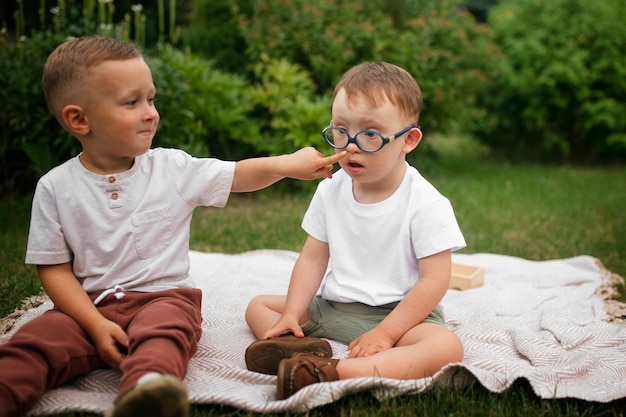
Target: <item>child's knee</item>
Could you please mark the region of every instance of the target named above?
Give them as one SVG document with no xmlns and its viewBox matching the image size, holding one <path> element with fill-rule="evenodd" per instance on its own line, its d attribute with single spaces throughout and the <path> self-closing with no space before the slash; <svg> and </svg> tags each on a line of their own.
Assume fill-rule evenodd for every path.
<svg viewBox="0 0 626 417">
<path fill-rule="evenodd" d="M 250 319 L 260 312 L 262 309 L 266 308 L 266 300 L 267 296 L 263 295 L 257 295 L 250 300 L 246 308 L 245 315 L 245 319 L 249 324 Z"/>
<path fill-rule="evenodd" d="M 445 338 L 444 346 L 447 346 L 448 355 L 451 362 L 458 362 L 462 361 L 464 354 L 464 349 L 463 345 L 461 341 L 457 335 L 451 331 L 449 331 Z"/>
<path fill-rule="evenodd" d="M 247 306 L 246 311 L 247 312 L 251 310 L 255 311 L 256 310 L 260 308 L 264 305 L 264 299 L 267 297 L 263 295 L 257 295 L 250 300 Z"/>
</svg>

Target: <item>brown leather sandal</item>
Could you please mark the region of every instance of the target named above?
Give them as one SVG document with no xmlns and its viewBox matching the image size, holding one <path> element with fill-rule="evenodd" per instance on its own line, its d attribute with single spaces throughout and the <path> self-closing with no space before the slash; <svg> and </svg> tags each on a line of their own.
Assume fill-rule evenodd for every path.
<svg viewBox="0 0 626 417">
<path fill-rule="evenodd" d="M 258 340 L 249 345 L 245 352 L 245 361 L 248 370 L 265 374 L 276 375 L 279 364 L 281 360 L 290 358 L 296 353 L 311 353 L 320 357 L 332 357 L 332 349 L 329 343 L 323 339 L 311 337 L 298 337 L 291 335 L 286 335 L 275 338 Z"/>
<path fill-rule="evenodd" d="M 339 380 L 339 376 L 336 370 L 336 366 L 339 360 L 330 358 L 322 358 L 312 354 L 303 353 L 295 354 L 292 358 L 282 360 L 279 365 L 277 376 L 277 399 L 280 400 L 286 399 L 301 389 L 309 385 L 321 382 L 327 382 Z"/>
</svg>

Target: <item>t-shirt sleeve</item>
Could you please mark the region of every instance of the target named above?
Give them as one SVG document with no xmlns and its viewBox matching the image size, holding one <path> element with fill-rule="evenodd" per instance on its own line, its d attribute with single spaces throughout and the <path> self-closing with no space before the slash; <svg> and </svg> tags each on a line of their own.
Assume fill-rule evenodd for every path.
<svg viewBox="0 0 626 417">
<path fill-rule="evenodd" d="M 416 257 L 418 259 L 438 253 L 447 250 L 455 251 L 465 247 L 466 243 L 455 216 L 453 208 L 449 200 L 443 197 L 433 201 L 422 207 L 416 212 L 411 221 L 411 238 Z"/>
<path fill-rule="evenodd" d="M 325 210 L 323 200 L 323 182 L 321 182 L 316 190 L 307 210 L 304 215 L 301 226 L 308 235 L 322 242 L 328 242 L 328 234 L 326 224 Z"/>
<path fill-rule="evenodd" d="M 38 182 L 33 199 L 25 263 L 29 264 L 48 265 L 62 264 L 73 260 L 73 254 L 66 242 L 64 237 L 54 193 L 54 188 L 45 183 L 44 177 Z"/>
<path fill-rule="evenodd" d="M 213 158 L 195 158 L 181 151 L 171 153 L 169 169 L 176 180 L 176 185 L 182 199 L 195 206 L 204 206 L 225 207 L 231 191 L 235 169 L 235 161 L 225 161 Z"/>
</svg>

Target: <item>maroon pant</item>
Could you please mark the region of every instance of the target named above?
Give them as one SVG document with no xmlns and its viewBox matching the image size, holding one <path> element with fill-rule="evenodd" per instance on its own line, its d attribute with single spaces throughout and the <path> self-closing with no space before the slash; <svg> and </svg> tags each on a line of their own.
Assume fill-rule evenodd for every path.
<svg viewBox="0 0 626 417">
<path fill-rule="evenodd" d="M 128 354 L 121 364 L 121 379 L 118 396 L 135 385 L 139 378 L 150 371 L 175 376 L 181 380 L 185 377 L 189 360 L 196 351 L 201 334 L 201 290 L 186 288 L 151 293 L 127 292 L 124 298 L 118 300 L 110 294 L 97 305 L 98 309 L 103 316 L 121 326 L 129 336 Z M 22 326 L 6 344 L 0 344 L 0 417 L 16 417 L 22 415 L 47 391 L 64 383 L 72 378 L 107 366 L 100 358 L 90 338 L 74 320 L 56 309 L 52 309 Z"/>
</svg>

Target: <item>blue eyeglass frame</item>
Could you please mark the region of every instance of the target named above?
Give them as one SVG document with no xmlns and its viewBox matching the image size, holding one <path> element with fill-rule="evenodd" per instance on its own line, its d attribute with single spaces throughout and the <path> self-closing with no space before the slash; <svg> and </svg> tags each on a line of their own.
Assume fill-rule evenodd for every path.
<svg viewBox="0 0 626 417">
<path fill-rule="evenodd" d="M 379 151 L 387 144 L 395 140 L 406 133 L 415 128 L 420 129 L 420 125 L 414 124 L 398 132 L 387 137 L 382 136 L 380 133 L 370 130 L 363 130 L 356 133 L 355 136 L 351 136 L 346 129 L 335 127 L 331 124 L 324 129 L 321 133 L 326 142 L 332 147 L 336 149 L 344 149 L 348 147 L 350 143 L 354 143 L 361 151 L 368 153 L 373 153 Z M 356 139 L 357 136 L 363 133 L 370 133 L 379 136 L 382 140 L 382 145 L 378 149 L 372 150 L 367 150 L 362 148 Z M 332 129 L 343 131 L 348 138 L 348 141 L 345 146 L 340 147 L 333 144 L 327 137 L 327 132 Z"/>
</svg>

